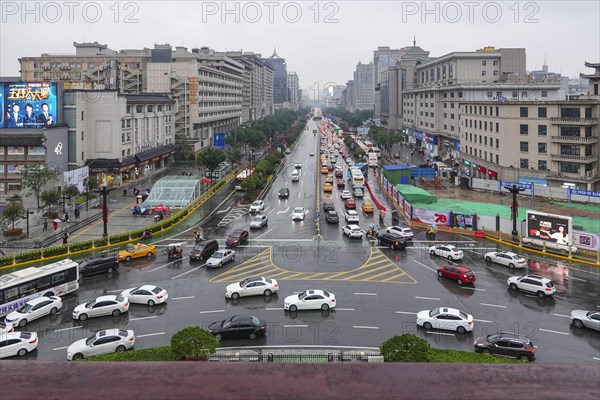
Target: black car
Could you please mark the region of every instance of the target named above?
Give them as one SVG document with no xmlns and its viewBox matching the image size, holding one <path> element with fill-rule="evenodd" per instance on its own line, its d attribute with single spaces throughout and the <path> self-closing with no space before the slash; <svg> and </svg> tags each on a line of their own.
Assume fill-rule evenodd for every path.
<svg viewBox="0 0 600 400">
<path fill-rule="evenodd" d="M 281 188 L 279 191 L 279 198 L 288 198 L 290 193 L 288 188 Z"/>
<path fill-rule="evenodd" d="M 474 349 L 476 352 L 517 358 L 526 361 L 531 361 L 535 360 L 535 347 L 529 338 L 512 333 L 502 333 L 493 334 L 477 338 L 474 343 Z"/>
<path fill-rule="evenodd" d="M 260 336 L 264 336 L 266 331 L 266 323 L 257 317 L 246 315 L 240 315 L 236 316 L 233 316 L 225 320 L 209 324 L 208 331 L 214 335 L 217 340 L 226 339 L 242 339 L 247 338 L 253 340 Z"/>
<path fill-rule="evenodd" d="M 219 246 L 216 240 L 213 239 L 198 243 L 195 245 L 190 253 L 189 257 L 190 261 L 203 260 L 210 258 L 215 251 L 219 250 Z"/>
<path fill-rule="evenodd" d="M 330 210 L 325 213 L 325 218 L 326 222 L 331 223 L 339 223 L 339 217 L 336 211 Z"/>
<path fill-rule="evenodd" d="M 386 233 L 379 236 L 378 241 L 379 245 L 388 246 L 392 249 L 403 250 L 406 248 L 407 244 L 406 239 L 401 236 L 401 235 L 393 233 Z"/>
<path fill-rule="evenodd" d="M 322 209 L 324 213 L 327 213 L 329 211 L 333 211 L 334 209 L 334 203 L 330 202 L 324 202 L 323 205 Z"/>
<path fill-rule="evenodd" d="M 81 262 L 79 268 L 79 273 L 80 277 L 88 276 L 101 273 L 111 273 L 119 269 L 119 261 L 117 256 L 108 256 L 106 257 L 99 257 L 89 258 Z"/>
</svg>

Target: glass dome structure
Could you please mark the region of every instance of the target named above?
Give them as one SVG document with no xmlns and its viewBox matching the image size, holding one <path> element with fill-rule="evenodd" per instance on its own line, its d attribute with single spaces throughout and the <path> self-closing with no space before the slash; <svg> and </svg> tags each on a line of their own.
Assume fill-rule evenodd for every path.
<svg viewBox="0 0 600 400">
<path fill-rule="evenodd" d="M 198 177 L 190 176 L 166 176 L 157 181 L 153 186 L 149 195 L 141 205 L 142 208 L 151 208 L 162 205 L 172 208 L 180 208 L 184 207 L 200 196 L 202 189 L 202 182 Z"/>
</svg>

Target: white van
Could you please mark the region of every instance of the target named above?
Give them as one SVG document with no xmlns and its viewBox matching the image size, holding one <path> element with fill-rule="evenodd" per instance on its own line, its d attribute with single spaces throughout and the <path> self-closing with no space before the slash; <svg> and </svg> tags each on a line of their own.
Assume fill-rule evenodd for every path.
<svg viewBox="0 0 600 400">
<path fill-rule="evenodd" d="M 291 180 L 292 182 L 296 182 L 300 180 L 300 176 L 299 171 L 300 170 L 294 169 L 291 175 Z"/>
</svg>

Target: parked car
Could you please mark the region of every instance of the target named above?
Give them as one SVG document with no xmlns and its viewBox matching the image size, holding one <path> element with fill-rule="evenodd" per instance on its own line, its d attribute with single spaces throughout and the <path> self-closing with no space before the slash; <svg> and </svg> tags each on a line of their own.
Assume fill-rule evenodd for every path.
<svg viewBox="0 0 600 400">
<path fill-rule="evenodd" d="M 279 191 L 279 198 L 288 198 L 290 193 L 289 189 L 287 188 L 281 188 Z"/>
<path fill-rule="evenodd" d="M 27 323 L 43 317 L 47 315 L 56 315 L 63 305 L 61 298 L 57 296 L 49 296 L 51 297 L 42 296 L 28 301 L 16 310 L 11 312 L 5 317 L 4 321 L 14 326 L 24 327 Z"/>
<path fill-rule="evenodd" d="M 221 267 L 225 264 L 230 261 L 235 261 L 235 250 L 222 250 L 220 251 L 216 251 L 206 262 L 206 267 Z"/>
<path fill-rule="evenodd" d="M 130 245 L 127 249 L 122 250 L 118 252 L 118 259 L 121 260 L 130 261 L 133 259 L 147 257 L 149 258 L 156 254 L 156 248 L 154 245 L 150 245 L 142 243 L 138 243 L 134 245 Z"/>
<path fill-rule="evenodd" d="M 111 315 L 115 317 L 129 310 L 129 300 L 125 297 L 121 295 L 104 295 L 106 296 L 101 296 L 89 302 L 77 305 L 73 311 L 72 315 L 73 319 L 83 321 L 89 318 Z"/>
<path fill-rule="evenodd" d="M 228 339 L 237 339 L 248 338 L 252 340 L 265 335 L 267 327 L 265 321 L 255 316 L 243 315 L 239 315 L 237 316 L 233 316 L 222 321 L 214 322 L 208 326 L 208 331 L 212 333 L 217 340 Z"/>
<path fill-rule="evenodd" d="M 351 223 L 358 223 L 359 221 L 359 214 L 354 210 L 347 210 L 345 214 L 345 218 L 346 222 Z"/>
<path fill-rule="evenodd" d="M 572 325 L 577 328 L 587 327 L 588 328 L 600 331 L 600 311 L 574 310 L 570 313 L 570 320 Z"/>
<path fill-rule="evenodd" d="M 229 235 L 226 240 L 226 246 L 233 247 L 240 245 L 242 243 L 247 243 L 249 239 L 249 232 L 246 230 L 236 230 L 229 234 Z"/>
<path fill-rule="evenodd" d="M 355 210 L 356 208 L 356 204 L 354 200 L 352 199 L 346 199 L 344 203 L 346 209 L 349 210 Z"/>
<path fill-rule="evenodd" d="M 195 244 L 190 253 L 189 257 L 190 261 L 194 261 L 198 260 L 201 261 L 206 259 L 210 257 L 213 253 L 219 249 L 218 241 L 211 239 Z"/>
<path fill-rule="evenodd" d="M 4 322 L 0 321 L 0 336 L 1 336 L 5 334 L 14 332 L 14 328 L 12 324 L 7 322 Z"/>
<path fill-rule="evenodd" d="M 102 330 L 87 338 L 79 340 L 71 344 L 67 349 L 67 360 L 77 360 L 103 354 L 119 353 L 133 348 L 135 344 L 135 335 L 133 330 L 110 329 Z"/>
<path fill-rule="evenodd" d="M 352 199 L 351 191 L 345 190 L 341 192 L 340 197 L 344 200 Z"/>
<path fill-rule="evenodd" d="M 474 349 L 476 352 L 516 358 L 527 361 L 531 361 L 535 360 L 535 347 L 529 338 L 518 334 L 500 332 L 502 333 L 493 334 L 477 338 L 474 342 Z"/>
<path fill-rule="evenodd" d="M 306 215 L 307 211 L 304 207 L 295 207 L 292 213 L 292 220 L 304 220 Z"/>
<path fill-rule="evenodd" d="M 334 209 L 334 203 L 330 202 L 324 202 L 322 206 L 322 211 L 325 213 L 329 211 L 333 211 Z"/>
<path fill-rule="evenodd" d="M 293 312 L 300 310 L 319 309 L 325 311 L 336 307 L 336 303 L 335 294 L 320 290 L 307 290 L 297 294 L 291 295 L 285 298 L 284 303 L 284 309 Z"/>
<path fill-rule="evenodd" d="M 113 255 L 109 257 L 99 257 L 89 258 L 81 262 L 79 266 L 79 276 L 82 278 L 86 276 L 89 276 L 102 273 L 111 273 L 119 269 L 119 261 L 118 257 Z"/>
<path fill-rule="evenodd" d="M 541 299 L 552 296 L 556 293 L 556 286 L 552 280 L 536 275 L 525 275 L 523 276 L 512 276 L 508 278 L 507 285 L 513 290 L 519 290 L 535 294 Z"/>
<path fill-rule="evenodd" d="M 169 298 L 168 293 L 165 289 L 154 285 L 144 285 L 134 288 L 126 289 L 120 294 L 134 304 L 144 304 L 149 306 L 153 306 L 156 304 L 161 304 L 166 302 Z"/>
<path fill-rule="evenodd" d="M 438 276 L 443 277 L 454 280 L 460 285 L 464 283 L 471 283 L 475 281 L 476 277 L 474 273 L 468 268 L 463 266 L 458 265 L 454 266 L 442 266 L 437 269 Z"/>
<path fill-rule="evenodd" d="M 326 212 L 325 213 L 325 219 L 327 223 L 334 223 L 338 224 L 339 222 L 339 217 L 336 211 L 330 210 Z"/>
<path fill-rule="evenodd" d="M 265 206 L 264 201 L 260 200 L 256 200 L 250 207 L 249 212 L 252 213 L 257 213 L 264 210 Z"/>
<path fill-rule="evenodd" d="M 484 257 L 486 262 L 492 262 L 500 264 L 514 269 L 517 268 L 525 268 L 527 264 L 526 259 L 512 252 L 506 252 L 503 251 L 499 252 L 490 252 L 486 253 Z"/>
<path fill-rule="evenodd" d="M 407 228 L 399 226 L 391 226 L 387 228 L 386 228 L 385 232 L 388 233 L 396 233 L 402 236 L 408 240 L 412 240 L 414 235 L 412 230 L 409 228 Z"/>
<path fill-rule="evenodd" d="M 456 246 L 448 244 L 437 244 L 439 245 L 430 246 L 429 249 L 431 255 L 436 255 L 441 257 L 446 258 L 451 261 L 454 260 L 461 260 L 464 256 L 463 251 L 457 248 Z"/>
<path fill-rule="evenodd" d="M 385 233 L 378 237 L 378 244 L 382 246 L 389 246 L 392 250 L 394 249 L 399 250 L 403 250 L 407 247 L 407 243 L 406 239 L 399 235 L 394 233 Z"/>
<path fill-rule="evenodd" d="M 361 239 L 365 232 L 357 225 L 347 225 L 342 228 L 343 235 L 345 235 L 349 237 L 350 238 L 357 238 Z"/>
<path fill-rule="evenodd" d="M 38 345 L 38 336 L 36 332 L 13 332 L 0 336 L 0 359 L 10 357 L 17 355 L 22 357 L 36 349 Z"/>
<path fill-rule="evenodd" d="M 374 213 L 374 206 L 372 202 L 368 201 L 364 202 L 361 207 L 363 212 L 363 213 L 367 214 L 371 213 L 370 214 Z"/>
<path fill-rule="evenodd" d="M 268 225 L 268 217 L 265 215 L 258 215 L 254 217 L 253 218 L 250 223 L 250 228 L 253 229 L 260 229 Z"/>
<path fill-rule="evenodd" d="M 439 307 L 434 309 L 421 311 L 417 313 L 417 318 L 416 322 L 418 326 L 421 326 L 428 330 L 433 328 L 454 331 L 455 331 L 461 334 L 473 331 L 473 316 L 455 308 L 443 307 Z"/>
<path fill-rule="evenodd" d="M 249 278 L 237 283 L 230 284 L 226 287 L 225 298 L 237 299 L 240 297 L 252 296 L 257 295 L 261 295 L 268 297 L 279 291 L 279 286 L 277 280 L 263 277 L 257 278 Z"/>
</svg>

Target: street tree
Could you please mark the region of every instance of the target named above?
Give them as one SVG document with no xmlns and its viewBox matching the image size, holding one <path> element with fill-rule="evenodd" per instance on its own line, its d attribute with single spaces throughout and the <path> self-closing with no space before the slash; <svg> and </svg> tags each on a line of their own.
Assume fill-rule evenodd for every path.
<svg viewBox="0 0 600 400">
<path fill-rule="evenodd" d="M 58 204 L 61 196 L 59 191 L 56 189 L 53 189 L 49 190 L 45 190 L 41 193 L 40 198 L 45 204 L 48 207 Z"/>
<path fill-rule="evenodd" d="M 75 185 L 69 185 L 65 187 L 64 187 L 62 192 L 64 196 L 71 198 L 79 195 L 79 190 L 77 186 Z"/>
<path fill-rule="evenodd" d="M 241 149 L 238 147 L 231 147 L 227 152 L 227 158 L 230 163 L 233 164 L 239 163 L 241 161 L 242 155 Z"/>
<path fill-rule="evenodd" d="M 245 140 L 253 153 L 255 152 L 257 148 L 264 144 L 266 139 L 263 133 L 251 127 L 246 130 L 246 136 Z"/>
<path fill-rule="evenodd" d="M 90 209 L 88 205 L 89 201 L 89 194 L 95 189 L 99 188 L 99 182 L 96 176 L 90 176 L 86 178 L 85 178 L 83 182 L 84 188 L 85 188 L 86 202 L 86 210 Z"/>
<path fill-rule="evenodd" d="M 227 157 L 226 153 L 222 150 L 211 147 L 209 147 L 201 151 L 196 154 L 196 158 L 200 164 L 204 166 L 206 170 L 210 172 L 212 177 L 212 172 L 216 170 L 222 162 L 226 161 Z"/>
<path fill-rule="evenodd" d="M 3 216 L 12 222 L 12 228 L 15 229 L 15 221 L 21 218 L 25 214 L 25 210 L 21 202 L 17 201 L 11 201 L 5 206 L 3 212 Z"/>
<path fill-rule="evenodd" d="M 32 191 L 25 196 L 35 195 L 37 202 L 37 208 L 40 209 L 40 200 L 42 191 L 46 184 L 57 176 L 57 173 L 46 166 L 42 164 L 26 164 L 22 171 L 22 186 Z"/>
</svg>

